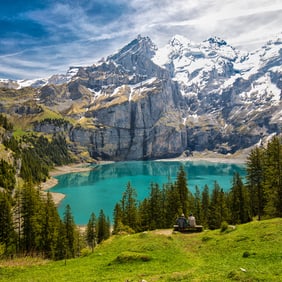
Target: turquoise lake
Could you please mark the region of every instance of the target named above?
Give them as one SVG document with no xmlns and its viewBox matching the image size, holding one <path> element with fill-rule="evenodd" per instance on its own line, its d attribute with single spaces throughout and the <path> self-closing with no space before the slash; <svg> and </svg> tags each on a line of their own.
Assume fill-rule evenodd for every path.
<svg viewBox="0 0 282 282">
<path fill-rule="evenodd" d="M 69 203 L 76 224 L 83 225 L 87 223 L 92 212 L 98 217 L 101 208 L 104 212 L 112 221 L 113 210 L 116 203 L 119 202 L 128 182 L 130 182 L 137 192 L 138 200 L 142 200 L 149 195 L 150 183 L 158 183 L 162 188 L 162 184 L 175 181 L 181 164 L 183 166 L 187 175 L 188 188 L 194 194 L 196 185 L 201 189 L 207 184 L 211 193 L 215 180 L 226 192 L 230 189 L 234 172 L 238 172 L 243 178 L 245 175 L 245 170 L 244 165 L 221 163 L 217 163 L 202 161 L 193 162 L 189 161 L 184 162 L 176 161 L 135 161 L 133 162 L 121 162 L 99 165 L 96 166 L 90 171 L 79 173 L 72 173 L 56 176 L 59 183 L 49 191 L 54 192 L 58 192 L 66 195 L 65 199 L 61 202 L 58 208 L 60 216 L 63 216 L 65 206 Z"/>
</svg>

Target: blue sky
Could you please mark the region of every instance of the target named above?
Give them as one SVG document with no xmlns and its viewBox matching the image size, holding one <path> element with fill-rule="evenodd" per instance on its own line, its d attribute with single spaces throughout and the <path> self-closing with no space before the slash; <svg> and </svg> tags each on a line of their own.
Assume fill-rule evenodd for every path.
<svg viewBox="0 0 282 282">
<path fill-rule="evenodd" d="M 0 8 L 0 78 L 21 79 L 29 79 L 48 76 L 59 73 L 65 73 L 69 66 L 86 65 L 91 65 L 102 57 L 106 57 L 124 46 L 138 35 L 149 36 L 158 47 L 165 45 L 173 35 L 180 34 L 193 41 L 202 41 L 212 36 L 219 36 L 235 47 L 247 50 L 257 48 L 282 31 L 282 0 L 255 0 L 160 0 L 38 0 L 2 0 Z"/>
</svg>

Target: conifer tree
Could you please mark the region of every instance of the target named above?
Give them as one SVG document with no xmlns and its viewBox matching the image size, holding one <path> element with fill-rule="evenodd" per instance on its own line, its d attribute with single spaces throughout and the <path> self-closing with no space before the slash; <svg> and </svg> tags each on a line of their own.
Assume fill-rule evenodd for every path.
<svg viewBox="0 0 282 282">
<path fill-rule="evenodd" d="M 0 190 L 0 245 L 3 244 L 4 246 L 4 251 L 5 255 L 13 254 L 16 250 L 15 245 L 16 244 L 15 239 L 15 232 L 13 226 L 13 221 L 12 217 L 11 206 L 9 197 L 6 192 L 1 192 Z"/>
<path fill-rule="evenodd" d="M 114 221 L 113 228 L 113 234 L 117 234 L 124 229 L 123 221 L 123 214 L 121 206 L 119 203 L 116 203 L 114 210 L 113 217 Z"/>
<path fill-rule="evenodd" d="M 107 225 L 106 234 L 106 238 L 108 239 L 110 237 L 111 233 L 111 222 L 109 216 L 107 216 L 106 219 L 106 227 Z"/>
<path fill-rule="evenodd" d="M 175 184 L 171 183 L 168 183 L 164 185 L 164 189 L 166 197 L 166 205 L 165 209 L 166 213 L 166 225 L 170 226 L 174 225 L 176 220 L 183 212 L 181 205 L 179 194 Z"/>
<path fill-rule="evenodd" d="M 201 222 L 202 216 L 201 199 L 201 195 L 199 187 L 196 185 L 195 187 L 194 204 L 193 211 L 193 215 L 195 216 L 197 224 L 202 224 Z"/>
<path fill-rule="evenodd" d="M 19 253 L 21 250 L 22 242 L 21 244 L 22 234 L 22 193 L 21 189 L 17 188 L 14 191 L 13 204 L 12 209 L 12 213 L 14 229 L 15 231 L 17 240 L 16 241 L 16 253 Z"/>
<path fill-rule="evenodd" d="M 267 215 L 273 217 L 282 217 L 282 143 L 280 138 L 274 137 L 268 144 L 266 152 L 265 165 L 265 189 L 267 201 L 265 208 Z"/>
<path fill-rule="evenodd" d="M 222 190 L 217 182 L 215 182 L 214 185 L 212 192 L 211 197 L 209 208 L 208 223 L 209 228 L 211 229 L 215 229 L 220 228 L 221 224 L 225 219 L 226 221 L 225 215 L 226 211 L 224 207 L 224 203 L 223 190 Z"/>
<path fill-rule="evenodd" d="M 128 182 L 125 192 L 123 194 L 121 202 L 122 213 L 123 217 L 122 220 L 123 224 L 128 226 L 135 230 L 137 229 L 137 195 L 136 190 L 132 187 L 130 182 Z"/>
<path fill-rule="evenodd" d="M 149 204 L 149 200 L 150 199 L 146 198 L 142 201 L 141 201 L 138 207 L 138 224 L 141 232 L 142 231 L 149 230 L 150 222 L 150 217 Z"/>
<path fill-rule="evenodd" d="M 0 162 L 0 186 L 11 193 L 13 190 L 15 186 L 16 182 L 15 175 L 15 171 L 14 167 L 6 162 L 5 160 L 1 159 Z"/>
<path fill-rule="evenodd" d="M 189 207 L 191 210 L 193 203 L 188 202 L 188 191 L 186 174 L 183 166 L 180 166 L 179 170 L 177 175 L 176 186 L 178 193 L 180 201 L 180 207 L 179 207 L 186 216 L 189 211 Z M 189 205 L 189 203 L 190 204 L 190 208 Z"/>
<path fill-rule="evenodd" d="M 38 239 L 40 226 L 39 221 L 41 214 L 42 210 L 40 205 L 41 201 L 39 194 L 35 189 L 31 183 L 25 183 L 22 189 L 21 209 L 22 223 L 22 245 L 23 251 L 28 254 L 32 254 L 39 249 L 37 244 L 40 239 Z"/>
<path fill-rule="evenodd" d="M 94 250 L 95 245 L 96 247 L 96 226 L 97 222 L 96 217 L 94 213 L 91 213 L 91 215 L 88 222 L 86 232 L 86 240 L 89 247 L 91 247 L 92 253 Z"/>
<path fill-rule="evenodd" d="M 229 191 L 230 197 L 230 201 L 231 223 L 234 224 L 238 224 L 247 222 L 247 218 L 249 218 L 249 203 L 247 195 L 247 192 L 244 186 L 241 178 L 239 174 L 238 173 L 234 173 L 233 177 L 232 186 L 230 192 Z"/>
<path fill-rule="evenodd" d="M 48 190 L 46 198 L 43 203 L 42 217 L 41 222 L 41 230 L 40 243 L 41 249 L 43 253 L 46 258 L 54 258 L 55 256 L 55 250 L 56 244 L 58 237 L 58 232 L 60 223 L 60 219 L 58 213 L 58 212 L 54 203 L 51 195 Z"/>
<path fill-rule="evenodd" d="M 59 260 L 66 259 L 68 256 L 68 249 L 66 237 L 66 227 L 63 221 L 61 219 L 59 222 L 57 239 L 56 239 L 54 252 L 54 256 L 55 260 Z"/>
<path fill-rule="evenodd" d="M 156 184 L 152 183 L 150 189 L 149 202 L 148 200 L 149 208 L 149 219 L 150 217 L 149 229 L 152 230 L 158 228 L 162 228 L 164 225 L 164 214 L 163 199 L 161 190 L 159 188 L 158 184 Z"/>
<path fill-rule="evenodd" d="M 230 202 L 231 220 L 232 224 L 236 224 L 245 223 L 249 221 L 250 221 L 249 195 L 248 194 L 247 190 L 243 183 L 239 173 L 234 173 L 233 178 L 232 187 L 230 193 L 230 198 L 231 204 Z"/>
<path fill-rule="evenodd" d="M 113 221 L 114 219 L 113 228 L 114 232 L 118 230 L 118 226 L 122 223 L 122 218 L 123 218 L 121 205 L 118 203 L 116 203 L 114 208 L 113 215 Z"/>
<path fill-rule="evenodd" d="M 221 224 L 224 221 L 228 221 L 229 215 L 229 209 L 227 208 L 228 200 L 228 194 L 224 192 L 224 191 L 221 187 L 219 197 L 219 202 L 220 206 L 219 206 L 221 218 Z"/>
<path fill-rule="evenodd" d="M 77 235 L 75 223 L 73 218 L 70 205 L 66 205 L 64 215 L 64 219 L 63 221 L 65 226 L 66 242 L 66 252 L 67 258 L 71 258 L 75 257 L 76 245 L 76 239 Z"/>
<path fill-rule="evenodd" d="M 108 239 L 110 235 L 110 225 L 109 220 L 107 220 L 105 215 L 103 209 L 101 209 L 99 214 L 98 221 L 98 227 L 97 234 L 98 232 L 97 240 L 98 238 L 98 243 L 100 243 L 104 240 Z"/>
<path fill-rule="evenodd" d="M 250 199 L 251 213 L 252 216 L 258 216 L 258 220 L 260 220 L 262 216 L 265 205 L 265 189 L 264 184 L 265 180 L 264 157 L 264 149 L 256 147 L 252 150 L 247 159 L 246 165 L 247 176 L 246 174 L 247 184 L 247 188 L 249 192 Z"/>
<path fill-rule="evenodd" d="M 201 224 L 206 227 L 208 226 L 209 210 L 210 202 L 209 187 L 206 185 L 205 185 L 201 195 Z"/>
</svg>

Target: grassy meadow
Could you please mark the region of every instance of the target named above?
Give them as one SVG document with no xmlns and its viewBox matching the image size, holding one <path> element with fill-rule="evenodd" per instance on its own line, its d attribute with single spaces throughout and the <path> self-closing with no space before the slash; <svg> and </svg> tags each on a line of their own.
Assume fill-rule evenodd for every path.
<svg viewBox="0 0 282 282">
<path fill-rule="evenodd" d="M 25 258 L 0 261 L 0 281 L 24 282 L 67 281 L 172 281 L 282 281 L 282 218 L 260 221 L 254 221 L 248 224 L 238 225 L 235 229 L 230 228 L 223 232 L 221 230 L 207 231 L 200 233 L 188 234 L 172 233 L 172 230 L 159 230 L 140 233 L 132 235 L 115 235 L 95 248 L 94 253 L 65 261 L 49 261 L 33 258 Z"/>
</svg>

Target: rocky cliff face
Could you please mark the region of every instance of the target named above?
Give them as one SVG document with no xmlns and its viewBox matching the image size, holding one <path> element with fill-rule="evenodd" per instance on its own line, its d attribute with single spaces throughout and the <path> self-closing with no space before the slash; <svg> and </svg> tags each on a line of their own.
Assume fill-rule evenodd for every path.
<svg viewBox="0 0 282 282">
<path fill-rule="evenodd" d="M 281 131 L 282 121 L 281 101 L 282 95 L 282 63 L 281 38 L 270 41 L 260 49 L 252 53 L 244 53 L 231 47 L 223 39 L 211 38 L 201 43 L 194 43 L 180 36 L 175 36 L 166 47 L 158 49 L 149 38 L 139 36 L 118 52 L 92 66 L 71 68 L 65 76 L 54 76 L 47 81 L 43 87 L 38 88 L 36 96 L 38 103 L 75 121 L 59 125 L 50 120 L 34 124 L 35 130 L 51 133 L 64 132 L 73 144 L 85 147 L 93 158 L 116 160 L 136 160 L 171 157 L 179 155 L 184 151 L 201 151 L 207 149 L 223 153 L 232 153 L 239 149 L 254 145 L 262 138 Z"/>
</svg>

